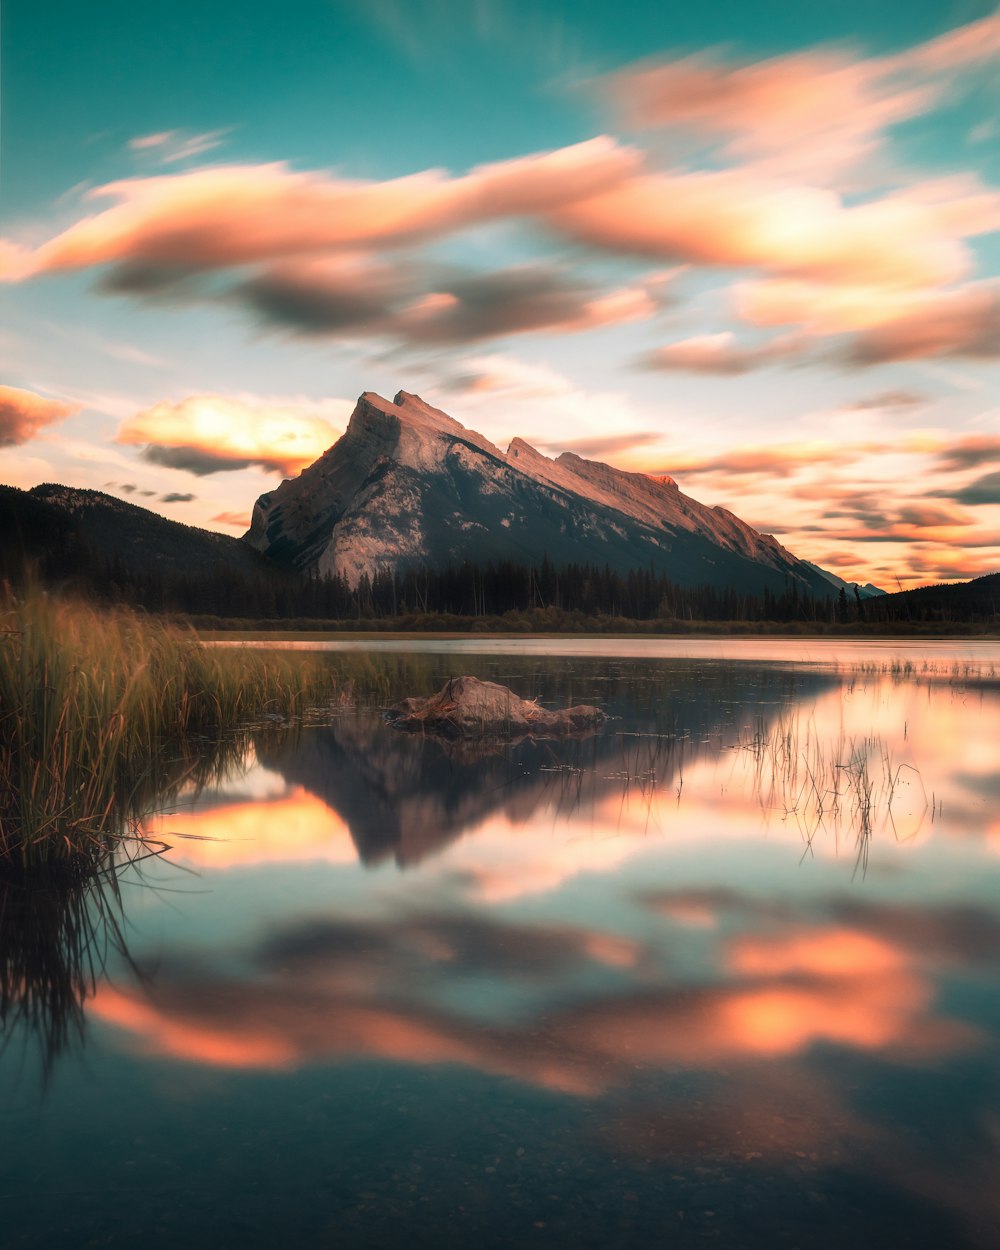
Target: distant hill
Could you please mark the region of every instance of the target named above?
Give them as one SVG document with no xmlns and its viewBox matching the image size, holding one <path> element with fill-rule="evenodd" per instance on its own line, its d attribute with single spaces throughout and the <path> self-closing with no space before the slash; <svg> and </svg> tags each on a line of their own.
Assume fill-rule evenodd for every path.
<svg viewBox="0 0 1000 1250">
<path fill-rule="evenodd" d="M 886 595 L 866 606 L 874 620 L 931 622 L 945 625 L 953 623 L 1000 621 L 1000 572 L 990 574 L 962 583 L 944 583 L 911 589 Z"/>
<path fill-rule="evenodd" d="M 829 578 L 723 508 L 706 506 L 683 494 L 672 479 L 627 472 L 568 453 L 551 460 L 518 438 L 504 451 L 414 395 L 401 391 L 391 402 L 368 391 L 359 398 L 345 435 L 311 466 L 258 499 L 246 543 L 295 569 L 342 576 L 352 587 L 381 573 L 404 574 L 416 568 L 494 562 L 539 566 L 545 557 L 556 567 L 591 564 L 625 574 L 640 568 L 668 578 L 676 585 L 759 594 L 765 590 L 779 595 L 793 585 L 801 593 L 828 599 L 834 594 Z"/>
<path fill-rule="evenodd" d="M 173 521 L 141 507 L 99 492 L 46 483 L 27 491 L 0 485 L 0 579 L 18 584 L 31 576 L 45 585 L 63 587 L 94 598 L 134 604 L 155 611 L 173 611 L 260 617 L 294 615 L 292 593 L 299 580 L 237 539 Z"/>
<path fill-rule="evenodd" d="M 55 484 L 42 484 L 26 492 L 10 486 L 0 486 L 0 530 L 5 536 L 4 548 L 12 558 L 17 534 L 22 550 L 30 556 L 68 564 L 67 573 L 73 572 L 72 563 L 61 558 L 71 551 L 77 559 L 99 558 L 108 563 L 119 562 L 130 572 L 196 575 L 231 568 L 248 575 L 273 571 L 273 564 L 240 540 L 168 519 L 145 508 L 95 490 L 74 488 Z"/>
<path fill-rule="evenodd" d="M 864 599 L 882 596 L 888 593 L 871 583 L 867 583 L 863 585 L 846 581 L 837 575 L 824 569 L 810 561 L 802 561 L 821 575 L 834 587 L 838 590 L 842 589 L 853 594 L 856 587 L 860 596 Z"/>
</svg>

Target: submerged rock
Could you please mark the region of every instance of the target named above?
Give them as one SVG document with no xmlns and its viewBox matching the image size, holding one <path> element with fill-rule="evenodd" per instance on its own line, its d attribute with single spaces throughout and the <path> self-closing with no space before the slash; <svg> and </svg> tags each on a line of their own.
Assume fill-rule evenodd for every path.
<svg viewBox="0 0 1000 1250">
<path fill-rule="evenodd" d="M 468 676 L 451 678 L 438 693 L 424 698 L 406 698 L 387 711 L 387 719 L 392 726 L 405 731 L 435 733 L 450 737 L 515 737 L 541 734 L 568 735 L 592 730 L 606 720 L 605 713 L 593 706 L 579 705 L 560 711 L 552 711 L 542 708 L 534 701 L 521 699 L 507 687 Z"/>
</svg>

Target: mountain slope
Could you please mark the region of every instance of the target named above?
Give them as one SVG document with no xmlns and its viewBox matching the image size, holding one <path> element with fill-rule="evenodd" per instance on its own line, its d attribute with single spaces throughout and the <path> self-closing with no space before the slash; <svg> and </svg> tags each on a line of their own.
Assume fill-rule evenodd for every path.
<svg viewBox="0 0 1000 1250">
<path fill-rule="evenodd" d="M 390 402 L 368 391 L 360 397 L 345 435 L 312 465 L 257 501 L 246 542 L 272 558 L 300 569 L 345 575 L 352 584 L 381 570 L 505 560 L 520 564 L 540 563 L 545 555 L 557 566 L 573 562 L 607 564 L 619 572 L 651 566 L 681 586 L 708 585 L 759 593 L 765 586 L 780 593 L 791 582 L 823 598 L 831 595 L 830 581 L 785 550 L 773 537 L 762 535 L 722 508 L 709 508 L 684 495 L 672 480 L 626 472 L 567 453 L 552 461 L 518 438 L 505 454 L 479 434 L 405 391 Z"/>
<path fill-rule="evenodd" d="M 271 562 L 238 539 L 176 522 L 149 510 L 98 491 L 45 483 L 27 491 L 0 485 L 0 568 L 8 568 L 12 576 L 24 562 L 40 564 L 47 577 L 58 579 L 86 573 L 98 562 L 105 567 L 116 563 L 130 573 L 140 575 L 214 576 L 219 575 L 274 576 L 281 572 Z"/>
<path fill-rule="evenodd" d="M 918 621 L 942 623 L 976 621 L 988 623 L 1000 623 L 1000 572 L 982 576 L 963 583 L 944 583 L 915 588 L 886 595 L 875 601 L 868 609 L 876 620 L 899 621 Z"/>
<path fill-rule="evenodd" d="M 846 581 L 837 575 L 809 561 L 802 561 L 815 571 L 825 577 L 836 590 L 842 589 L 853 594 L 856 587 L 861 599 L 884 596 L 887 592 L 869 582 L 863 585 Z"/>
</svg>

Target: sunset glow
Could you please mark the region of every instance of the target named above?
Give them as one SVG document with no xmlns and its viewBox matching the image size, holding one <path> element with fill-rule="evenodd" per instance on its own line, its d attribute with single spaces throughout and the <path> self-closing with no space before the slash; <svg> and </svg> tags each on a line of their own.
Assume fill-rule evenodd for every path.
<svg viewBox="0 0 1000 1250">
<path fill-rule="evenodd" d="M 284 22 L 266 6 L 184 4 L 135 9 L 12 6 L 6 19 L 4 237 L 1 241 L 0 479 L 23 488 L 50 480 L 135 497 L 174 519 L 239 535 L 255 498 L 313 461 L 341 434 L 359 393 L 414 391 L 504 448 L 518 435 L 552 455 L 568 449 L 635 471 L 670 475 L 696 500 L 726 507 L 794 552 L 850 579 L 893 588 L 991 573 L 1000 563 L 1000 127 L 995 78 L 1000 16 L 992 0 L 942 6 L 771 6 L 763 16 L 735 3 L 680 13 L 641 3 L 623 23 L 613 6 L 306 1 Z M 48 74 L 26 68 L 43 45 Z M 45 44 L 54 21 L 60 47 Z"/>
</svg>

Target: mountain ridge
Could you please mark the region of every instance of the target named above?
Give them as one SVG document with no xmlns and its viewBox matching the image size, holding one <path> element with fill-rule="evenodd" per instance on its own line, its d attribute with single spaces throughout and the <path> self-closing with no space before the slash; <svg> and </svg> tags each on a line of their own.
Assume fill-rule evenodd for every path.
<svg viewBox="0 0 1000 1250">
<path fill-rule="evenodd" d="M 825 598 L 832 593 L 830 580 L 785 549 L 773 536 L 759 533 L 726 509 L 709 507 L 682 493 L 673 479 L 629 472 L 567 452 L 551 460 L 520 437 L 512 440 L 506 452 L 414 394 L 400 390 L 391 402 L 370 391 L 361 394 L 344 435 L 299 475 L 258 498 L 245 542 L 276 560 L 304 571 L 343 575 L 353 585 L 382 571 L 401 571 L 416 566 L 506 559 L 527 564 L 549 558 L 555 565 L 591 561 L 620 571 L 651 566 L 680 584 L 782 591 L 790 582 Z"/>
</svg>

